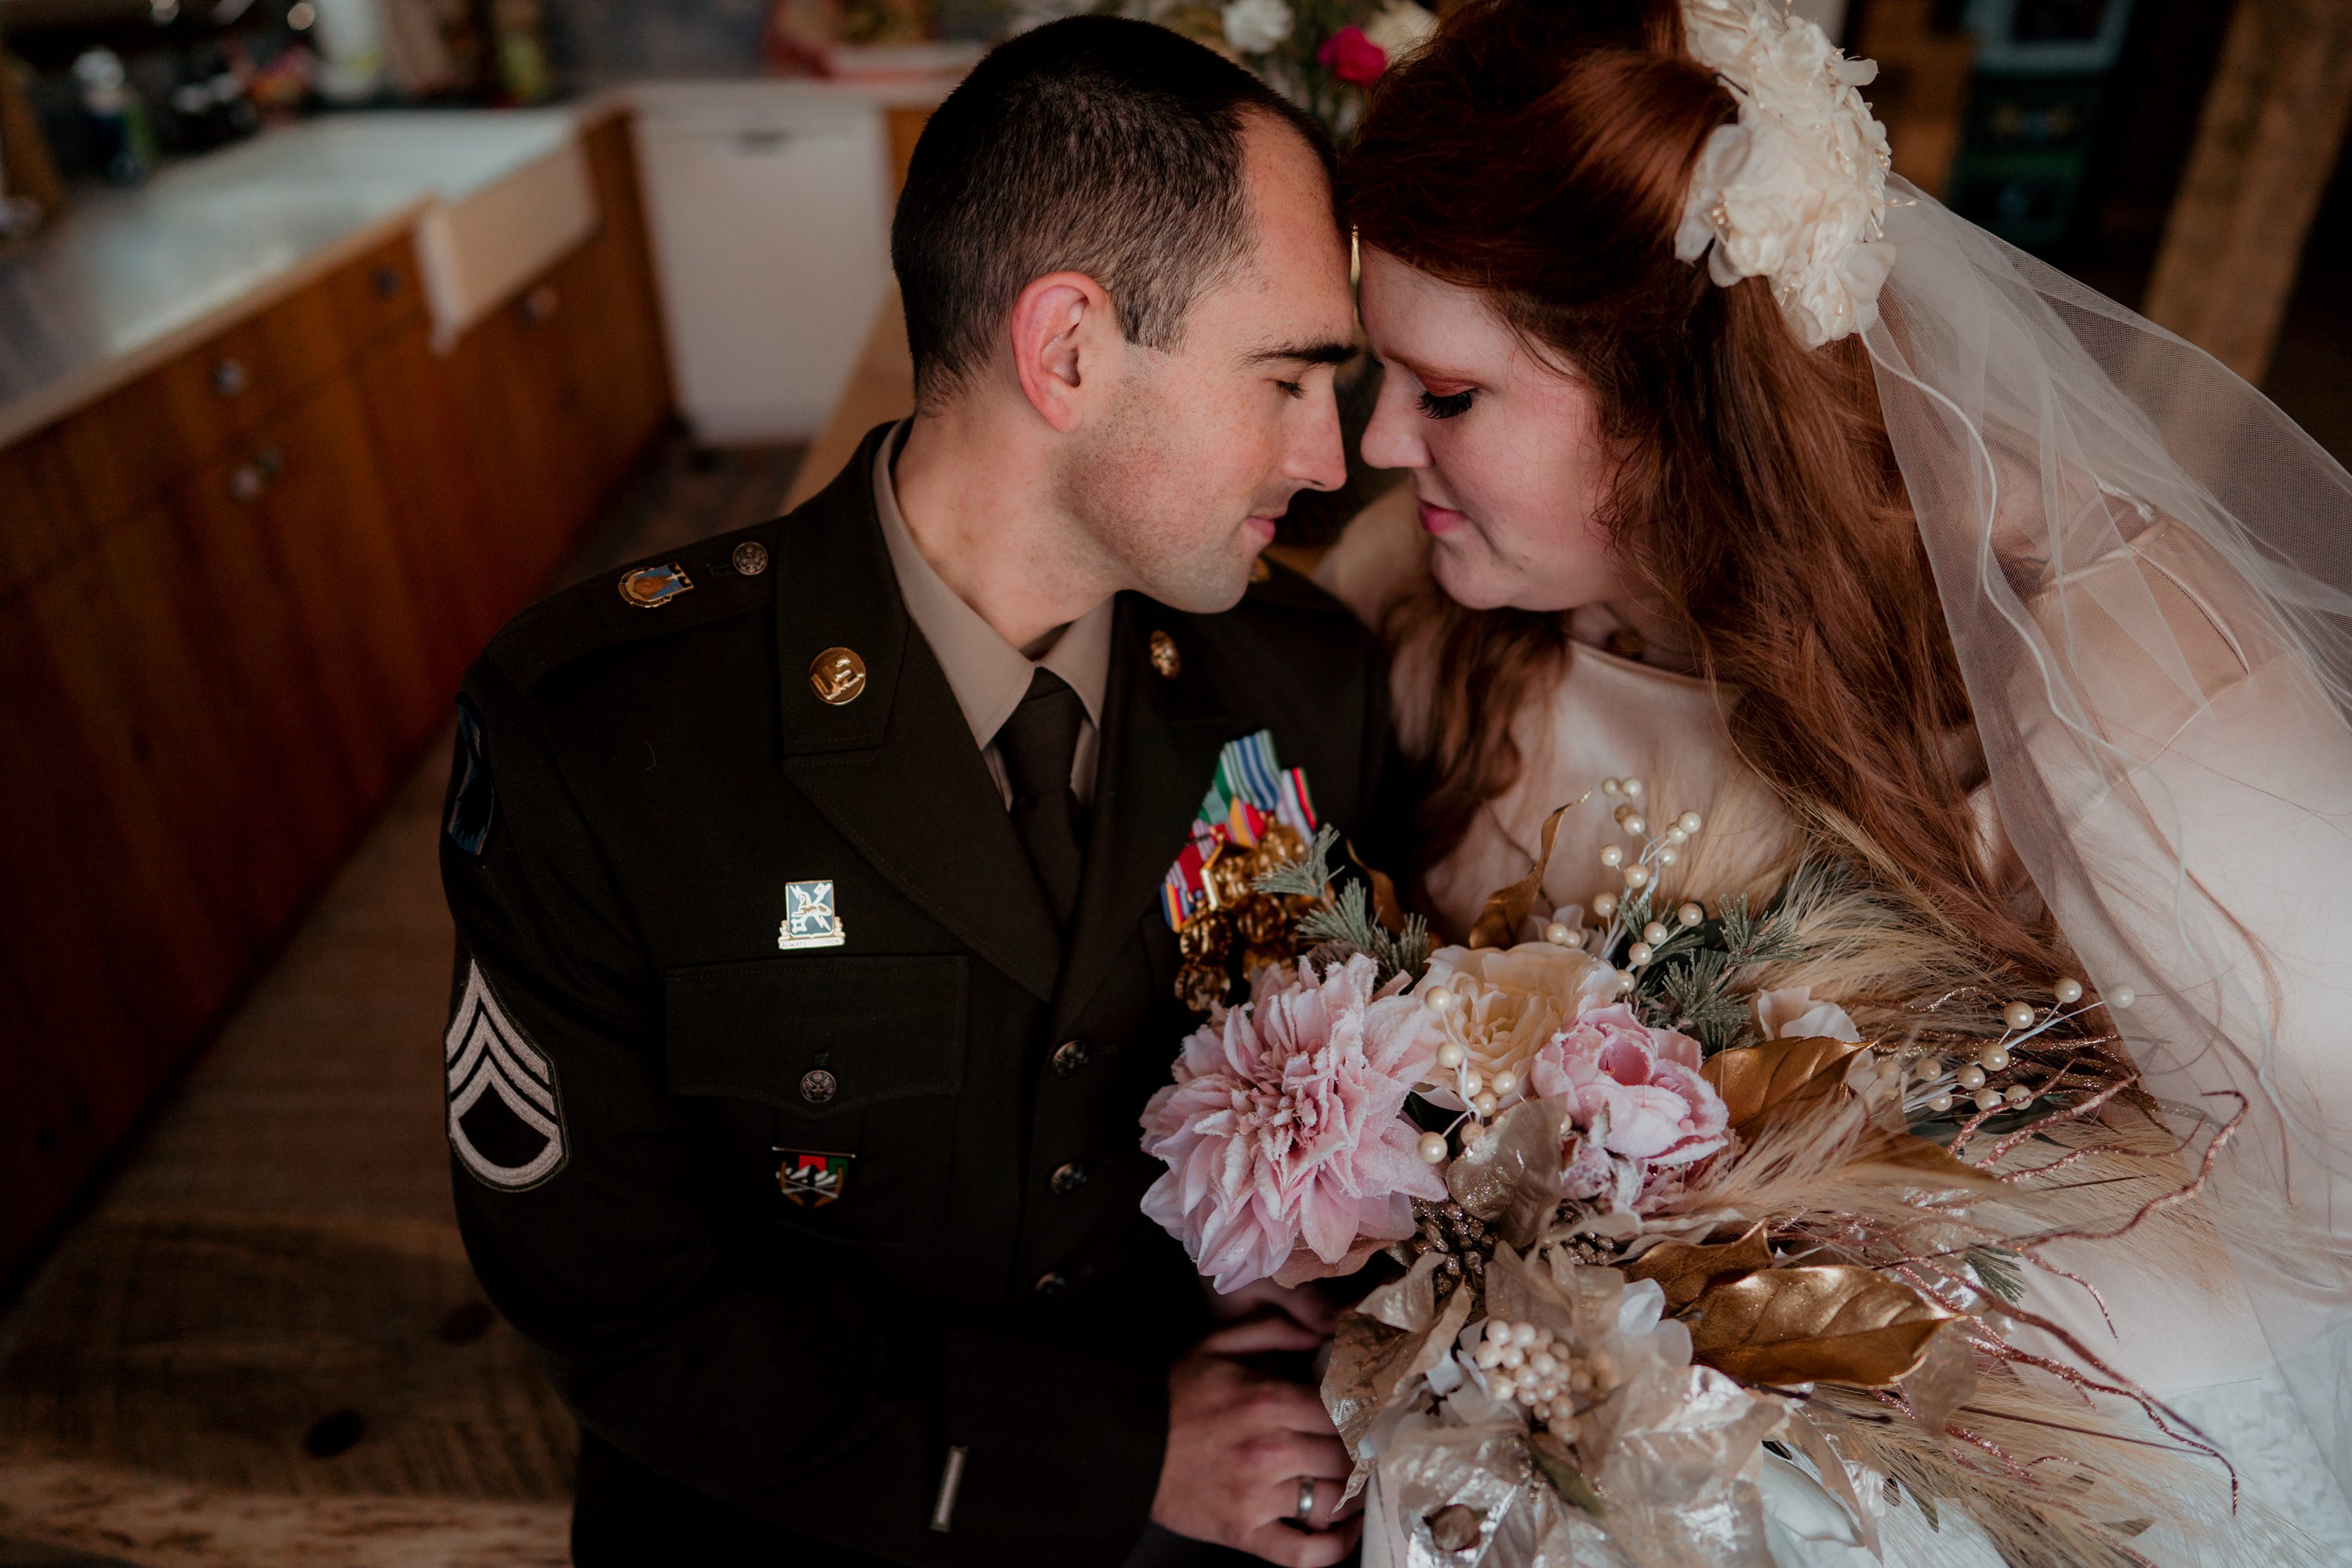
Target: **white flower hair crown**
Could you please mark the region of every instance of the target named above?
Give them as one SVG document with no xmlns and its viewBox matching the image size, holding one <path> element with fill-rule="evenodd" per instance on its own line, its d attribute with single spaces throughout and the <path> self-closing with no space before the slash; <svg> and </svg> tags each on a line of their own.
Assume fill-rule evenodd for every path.
<svg viewBox="0 0 2352 1568">
<path fill-rule="evenodd" d="M 1814 22 L 1789 14 L 1782 0 L 1683 0 L 1687 50 L 1697 62 L 1714 70 L 1739 101 L 1738 120 L 1714 131 L 1696 163 L 1675 243 L 1678 258 L 1694 263 L 1706 255 L 1713 281 L 1725 287 L 1749 276 L 1764 276 L 1792 330 L 1809 349 L 1862 331 L 1877 321 L 1877 297 L 1895 259 L 1895 247 L 1882 238 L 1890 158 L 1885 133 L 1856 90 L 1877 75 L 1874 61 L 1846 58 Z"/>
</svg>

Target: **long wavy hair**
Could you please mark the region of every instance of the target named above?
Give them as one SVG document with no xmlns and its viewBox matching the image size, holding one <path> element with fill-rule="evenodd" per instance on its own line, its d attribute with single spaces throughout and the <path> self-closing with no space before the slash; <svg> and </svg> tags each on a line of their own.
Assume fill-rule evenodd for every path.
<svg viewBox="0 0 2352 1568">
<path fill-rule="evenodd" d="M 2027 916 L 1988 861 L 1969 794 L 1982 775 L 1964 682 L 1883 421 L 1866 353 L 1853 338 L 1809 353 L 1788 328 L 1763 279 L 1721 287 L 1672 252 L 1691 170 L 1710 132 L 1738 113 L 1731 93 L 1685 53 L 1679 0 L 1473 0 L 1378 85 L 1343 171 L 1343 204 L 1361 242 L 1438 279 L 1479 290 L 1525 342 L 1595 389 L 1602 434 L 1623 457 L 1601 517 L 1617 552 L 1665 609 L 1721 697 L 1734 745 L 1811 835 L 1906 888 L 1990 960 L 2047 966 L 2050 931 Z M 1391 612 L 1391 636 L 1420 644 L 1434 679 L 1420 839 L 1423 869 L 1459 844 L 1478 811 L 1510 787 L 1523 764 L 1509 728 L 1521 705 L 1574 656 L 1562 616 L 1465 609 L 1429 588 Z"/>
</svg>

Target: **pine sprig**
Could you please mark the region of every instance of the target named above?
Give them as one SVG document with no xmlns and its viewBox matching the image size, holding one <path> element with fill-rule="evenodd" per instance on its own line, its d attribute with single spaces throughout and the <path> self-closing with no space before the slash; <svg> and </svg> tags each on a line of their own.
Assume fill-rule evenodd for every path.
<svg viewBox="0 0 2352 1568">
<path fill-rule="evenodd" d="M 1255 891 L 1271 896 L 1321 899 L 1332 877 L 1330 856 L 1339 838 L 1338 829 L 1327 824 L 1319 828 L 1303 860 L 1285 863 L 1261 874 L 1251 884 Z"/>
<path fill-rule="evenodd" d="M 1644 1011 L 1664 1015 L 1652 1020 L 1696 1037 L 1710 1055 L 1740 1043 L 1751 1027 L 1748 1001 L 1729 984 L 1730 960 L 1721 949 L 1705 949 L 1691 953 L 1686 960 L 1661 973 L 1658 984 L 1664 1000 L 1652 999 Z"/>
<path fill-rule="evenodd" d="M 1635 998 L 1641 1017 L 1653 1027 L 1669 1027 L 1696 1037 L 1709 1055 L 1747 1043 L 1755 1033 L 1749 995 L 1735 983 L 1741 972 L 1759 964 L 1787 961 L 1802 955 L 1795 922 L 1786 911 L 1792 906 L 1790 893 L 1803 891 L 1809 871 L 1802 866 L 1763 917 L 1752 917 L 1746 894 L 1719 899 L 1715 920 L 1676 929 L 1654 948 Z M 1651 919 L 1651 896 L 1646 889 L 1622 905 L 1626 928 L 1637 931 Z"/>
<path fill-rule="evenodd" d="M 1370 890 L 1362 881 L 1351 881 L 1339 889 L 1333 902 L 1307 912 L 1298 922 L 1297 935 L 1305 943 L 1333 943 L 1364 952 L 1379 964 L 1383 981 L 1399 972 L 1417 979 L 1426 967 L 1434 944 L 1424 920 L 1417 914 L 1406 917 L 1402 933 L 1391 934 L 1371 912 Z"/>
</svg>

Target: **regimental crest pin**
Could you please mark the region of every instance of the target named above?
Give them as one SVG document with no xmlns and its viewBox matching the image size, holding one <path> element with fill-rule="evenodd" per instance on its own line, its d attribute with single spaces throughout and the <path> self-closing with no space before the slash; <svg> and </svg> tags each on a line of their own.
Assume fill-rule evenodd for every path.
<svg viewBox="0 0 2352 1568">
<path fill-rule="evenodd" d="M 835 884 L 829 879 L 790 882 L 787 886 L 787 913 L 780 927 L 778 944 L 782 950 L 838 947 L 845 943 L 845 931 L 835 905 Z"/>
<path fill-rule="evenodd" d="M 778 1179 L 781 1194 L 800 1207 L 814 1208 L 824 1206 L 843 1196 L 852 1155 L 834 1152 L 776 1149 L 780 1158 Z"/>
<path fill-rule="evenodd" d="M 508 1014 L 477 962 L 469 962 L 466 986 L 444 1039 L 448 1140 L 455 1154 L 475 1177 L 491 1188 L 516 1193 L 541 1184 L 562 1168 L 567 1158 L 567 1139 L 552 1063 Z"/>
</svg>

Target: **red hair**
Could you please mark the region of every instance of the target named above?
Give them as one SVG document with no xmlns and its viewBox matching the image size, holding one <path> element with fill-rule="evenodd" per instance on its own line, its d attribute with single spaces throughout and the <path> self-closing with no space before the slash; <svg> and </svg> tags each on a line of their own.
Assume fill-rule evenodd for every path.
<svg viewBox="0 0 2352 1568">
<path fill-rule="evenodd" d="M 2046 964 L 2048 931 L 2027 931 L 1984 857 L 1969 791 L 1979 781 L 1968 697 L 1858 340 L 1808 352 L 1794 337 L 1761 278 L 1722 288 L 1672 250 L 1692 167 L 1713 130 L 1737 117 L 1731 93 L 1685 51 L 1679 0 L 1473 0 L 1378 86 L 1343 172 L 1343 205 L 1362 242 L 1437 279 L 1479 290 L 1523 340 L 1595 389 L 1602 434 L 1624 456 L 1601 516 L 1616 551 L 1669 613 L 1723 698 L 1734 745 L 1804 826 L 1911 888 L 1995 961 Z M 1423 826 L 1423 869 L 1459 844 L 1475 813 L 1510 786 L 1522 764 L 1507 726 L 1526 699 L 1573 656 L 1561 616 L 1465 609 L 1430 590 L 1398 608 L 1391 632 L 1430 641 L 1435 677 Z"/>
</svg>

